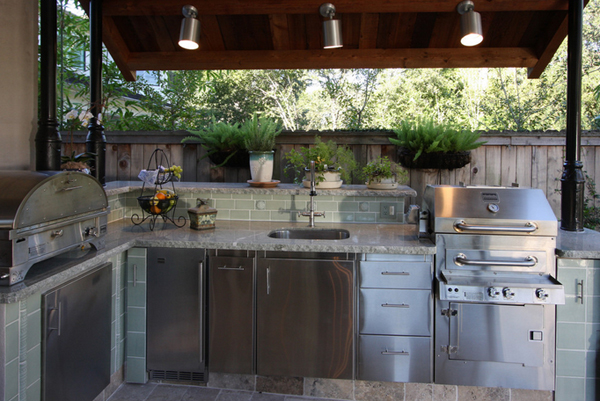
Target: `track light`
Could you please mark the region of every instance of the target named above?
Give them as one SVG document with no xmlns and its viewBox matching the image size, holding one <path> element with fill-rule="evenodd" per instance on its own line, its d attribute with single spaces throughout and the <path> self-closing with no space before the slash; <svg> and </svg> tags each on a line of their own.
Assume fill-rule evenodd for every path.
<svg viewBox="0 0 600 401">
<path fill-rule="evenodd" d="M 330 3 L 324 3 L 319 7 L 320 15 L 329 19 L 323 22 L 323 29 L 324 49 L 337 48 L 343 47 L 341 21 L 337 19 L 333 19 L 336 10 L 334 5 Z"/>
<path fill-rule="evenodd" d="M 197 10 L 194 6 L 188 5 L 184 5 L 182 11 L 185 18 L 182 21 L 179 41 L 178 43 L 180 47 L 190 50 L 194 50 L 199 48 L 200 36 L 200 21 L 195 18 L 199 15 Z"/>
<path fill-rule="evenodd" d="M 470 0 L 465 0 L 458 4 L 457 9 L 458 13 L 461 14 L 461 43 L 465 46 L 474 46 L 480 44 L 483 39 L 481 18 L 480 14 L 474 11 L 474 3 Z"/>
</svg>

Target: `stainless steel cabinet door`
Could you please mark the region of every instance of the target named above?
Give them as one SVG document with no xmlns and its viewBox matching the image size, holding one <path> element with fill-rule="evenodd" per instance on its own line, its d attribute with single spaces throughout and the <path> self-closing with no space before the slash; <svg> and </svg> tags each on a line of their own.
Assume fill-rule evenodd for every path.
<svg viewBox="0 0 600 401">
<path fill-rule="evenodd" d="M 431 289 L 433 277 L 431 262 L 408 262 L 368 261 L 360 261 L 360 288 L 394 288 L 417 289 Z"/>
<path fill-rule="evenodd" d="M 238 257 L 217 257 L 209 256 L 209 350 L 208 354 L 210 371 L 214 372 L 248 374 L 253 373 L 253 274 L 254 258 Z"/>
<path fill-rule="evenodd" d="M 277 259 L 259 259 L 258 266 L 257 289 L 257 374 L 262 375 L 271 375 L 352 379 L 353 370 L 353 261 Z"/>
<path fill-rule="evenodd" d="M 98 269 L 62 286 L 51 292 L 43 295 L 45 339 L 43 345 L 43 400 L 48 401 L 93 401 L 110 382 L 111 338 L 111 300 L 112 264 L 108 263 Z"/>
<path fill-rule="evenodd" d="M 204 372 L 204 355 L 203 332 L 204 324 L 203 275 L 204 249 L 165 248 L 148 248 L 147 288 L 147 370 L 161 372 Z"/>
</svg>

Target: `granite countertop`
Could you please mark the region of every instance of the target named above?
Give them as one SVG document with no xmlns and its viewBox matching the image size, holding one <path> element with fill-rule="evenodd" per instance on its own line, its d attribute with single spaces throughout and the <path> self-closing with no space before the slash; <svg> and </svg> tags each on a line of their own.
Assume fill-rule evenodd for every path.
<svg viewBox="0 0 600 401">
<path fill-rule="evenodd" d="M 246 183 L 227 183 L 205 182 L 175 182 L 175 188 L 178 193 L 205 191 L 213 193 L 246 194 L 246 193 L 257 194 L 288 195 L 308 195 L 310 190 L 298 184 L 293 184 L 281 183 L 273 188 L 262 188 L 252 187 Z M 319 189 L 320 194 L 335 196 L 369 196 L 392 197 L 417 197 L 416 191 L 410 187 L 401 185 L 396 190 L 378 190 L 368 189 L 366 185 L 342 185 L 342 187 L 337 189 Z M 134 191 L 138 191 L 142 189 L 142 181 L 115 181 L 109 183 L 104 187 L 108 196 Z M 150 189 L 153 187 L 146 185 L 146 188 Z M 171 184 L 168 184 L 165 188 L 169 188 Z"/>
<path fill-rule="evenodd" d="M 600 259 L 600 232 L 586 229 L 582 232 L 574 232 L 559 230 L 557 241 L 557 249 L 556 253 L 559 257 L 581 259 Z"/>
<path fill-rule="evenodd" d="M 129 218 L 108 224 L 108 231 L 105 237 L 106 247 L 99 251 L 91 249 L 73 251 L 36 264 L 30 270 L 24 282 L 8 287 L 0 287 L 0 303 L 12 303 L 26 298 L 31 295 L 49 290 L 97 266 L 110 258 L 135 246 L 144 247 L 169 247 L 268 251 L 374 253 L 401 254 L 435 254 L 435 246 L 429 240 L 417 238 L 417 225 L 399 224 L 342 224 L 326 223 L 318 224 L 316 229 L 333 228 L 344 228 L 350 232 L 350 238 L 342 240 L 294 240 L 269 238 L 267 234 L 272 230 L 281 228 L 306 227 L 305 223 L 230 221 L 217 221 L 215 229 L 197 231 L 190 229 L 188 224 L 181 229 L 168 222 L 157 221 L 154 231 L 150 231 L 147 222 L 137 226 L 133 225 Z"/>
</svg>

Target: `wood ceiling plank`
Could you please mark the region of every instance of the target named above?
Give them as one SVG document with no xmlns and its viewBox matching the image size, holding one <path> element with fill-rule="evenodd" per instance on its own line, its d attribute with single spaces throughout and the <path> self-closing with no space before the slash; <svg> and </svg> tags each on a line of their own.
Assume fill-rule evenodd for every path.
<svg viewBox="0 0 600 401">
<path fill-rule="evenodd" d="M 528 69 L 528 78 L 539 78 L 552 59 L 558 48 L 560 46 L 567 36 L 568 30 L 568 14 L 562 20 L 562 22 L 558 28 L 553 32 L 554 34 L 546 38 L 546 40 L 540 39 L 536 53 L 539 55 L 539 59 L 535 66 Z"/>
<path fill-rule="evenodd" d="M 266 14 L 304 14 L 317 13 L 323 0 L 300 0 L 292 1 L 270 0 L 203 0 L 201 6 L 197 7 L 200 14 L 219 15 Z M 342 13 L 362 13 L 366 12 L 377 13 L 438 12 L 455 12 L 458 0 L 398 0 L 394 1 L 384 0 L 336 0 L 335 5 L 337 10 Z M 190 0 L 104 0 L 103 7 L 103 15 L 181 15 L 181 10 L 184 5 L 190 4 Z M 496 0 L 476 2 L 476 11 L 481 12 L 543 10 L 566 10 L 568 6 L 568 0 Z M 90 0 L 79 0 L 81 4 L 88 4 Z"/>
<path fill-rule="evenodd" d="M 362 50 L 354 49 L 275 51 L 178 52 L 170 52 L 149 54 L 139 53 L 131 53 L 129 59 L 129 68 L 134 70 L 181 69 L 304 69 L 335 68 L 471 68 L 534 67 L 538 60 L 533 49 L 507 48 L 458 48 L 456 49 L 380 49 Z"/>
<path fill-rule="evenodd" d="M 379 14 L 375 13 L 362 13 L 361 16 L 360 37 L 359 42 L 359 48 L 361 49 L 376 48 L 377 44 L 377 36 L 379 21 Z"/>
<path fill-rule="evenodd" d="M 269 18 L 271 33 L 273 44 L 273 50 L 285 50 L 289 49 L 290 43 L 289 39 L 288 26 L 287 16 L 284 14 L 270 14 Z"/>
<path fill-rule="evenodd" d="M 438 14 L 436 13 L 418 13 L 415 22 L 411 40 L 411 48 L 425 48 L 429 47 L 430 39 L 431 41 L 432 34 Z"/>
<path fill-rule="evenodd" d="M 289 45 L 288 50 L 304 50 L 308 49 L 307 39 L 306 32 L 306 25 L 305 20 L 303 15 L 293 14 L 287 16 L 288 24 Z"/>
<path fill-rule="evenodd" d="M 158 16 L 160 17 L 148 18 L 148 22 L 156 36 L 156 42 L 157 42 L 159 51 L 173 51 L 177 50 L 178 45 L 173 40 L 173 29 L 166 24 L 165 18 Z"/>
<path fill-rule="evenodd" d="M 342 26 L 343 42 L 344 48 L 355 49 L 359 47 L 360 36 L 361 22 L 361 14 L 341 14 Z"/>
<path fill-rule="evenodd" d="M 103 41 L 106 47 L 113 57 L 115 63 L 121 72 L 126 81 L 130 81 L 131 82 L 136 80 L 136 71 L 129 69 L 127 63 L 130 52 L 112 18 L 108 17 L 103 17 L 102 21 L 103 27 Z"/>
<path fill-rule="evenodd" d="M 457 38 L 460 32 L 460 20 L 459 16 L 452 13 L 438 13 L 430 40 L 429 47 L 433 48 L 460 47 L 460 43 Z"/>
<path fill-rule="evenodd" d="M 202 50 L 219 51 L 225 50 L 225 46 L 218 21 L 216 15 L 200 15 L 199 19 L 201 26 L 201 41 L 200 45 Z"/>
<path fill-rule="evenodd" d="M 225 47 L 227 51 L 240 50 L 271 50 L 273 45 L 271 35 L 268 15 L 218 15 L 217 18 Z"/>
</svg>

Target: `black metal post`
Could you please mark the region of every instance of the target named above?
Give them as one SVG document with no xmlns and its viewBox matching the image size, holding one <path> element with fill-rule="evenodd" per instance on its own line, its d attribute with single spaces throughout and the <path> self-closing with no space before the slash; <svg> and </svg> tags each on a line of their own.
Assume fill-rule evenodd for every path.
<svg viewBox="0 0 600 401">
<path fill-rule="evenodd" d="M 92 173 L 103 185 L 105 181 L 106 139 L 104 132 L 104 128 L 98 118 L 99 115 L 102 111 L 102 10 L 102 0 L 91 0 L 89 8 L 90 26 L 90 92 L 91 96 L 90 103 L 90 111 L 92 115 L 88 127 L 88 132 L 86 140 L 86 151 L 96 154 L 91 163 Z"/>
<path fill-rule="evenodd" d="M 581 131 L 581 85 L 582 63 L 582 36 L 583 14 L 583 0 L 569 0 L 568 23 L 568 60 L 566 149 L 566 156 L 561 181 L 561 229 L 569 231 L 583 231 L 583 216 L 585 181 L 582 169 L 583 165 L 580 159 Z"/>
<path fill-rule="evenodd" d="M 35 138 L 35 150 L 36 158 L 35 165 L 37 171 L 60 170 L 62 140 L 58 128 L 56 104 L 56 81 L 57 59 L 57 7 L 56 0 L 42 0 L 40 10 L 40 29 L 41 33 L 40 52 L 40 83 L 41 89 L 40 98 L 40 117 L 38 123 L 38 128 Z"/>
</svg>

